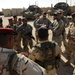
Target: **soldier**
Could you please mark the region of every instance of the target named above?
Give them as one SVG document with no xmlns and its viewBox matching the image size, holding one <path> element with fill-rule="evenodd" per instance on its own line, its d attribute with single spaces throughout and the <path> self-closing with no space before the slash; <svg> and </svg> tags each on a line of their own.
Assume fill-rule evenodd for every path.
<svg viewBox="0 0 75 75">
<path fill-rule="evenodd" d="M 65 29 L 63 20 L 61 19 L 61 15 L 59 11 L 56 10 L 54 13 L 54 21 L 52 25 L 52 31 L 53 35 L 52 40 L 58 43 L 58 44 L 61 48 L 62 43 L 62 39 L 65 40 L 65 34 L 65 32 L 63 32 L 64 30 Z M 63 35 L 62 33 L 63 33 L 64 33 Z"/>
<path fill-rule="evenodd" d="M 14 45 L 14 49 L 18 51 L 19 53 L 21 49 L 22 51 L 21 45 L 21 41 L 18 41 L 22 39 L 21 38 L 19 34 L 18 34 L 16 30 L 17 30 L 17 25 L 13 24 L 13 20 L 14 19 L 10 18 L 8 19 L 9 23 L 6 27 L 7 28 L 12 28 L 14 31 L 16 35 L 14 35 L 14 39 L 15 41 Z"/>
<path fill-rule="evenodd" d="M 51 22 L 47 17 L 46 19 L 46 14 L 48 13 L 44 12 L 42 13 L 42 17 L 38 19 L 40 20 L 37 21 L 37 26 L 39 27 L 43 25 L 46 25 L 48 29 L 50 27 L 51 23 Z"/>
<path fill-rule="evenodd" d="M 39 65 L 28 58 L 21 54 L 17 54 L 17 53 L 13 48 L 14 44 L 14 40 L 13 36 L 14 32 L 12 28 L 0 28 L 0 75 L 46 75 L 45 69 L 40 66 Z"/>
<path fill-rule="evenodd" d="M 13 28 L 14 29 L 13 19 L 11 18 L 8 19 L 9 24 L 5 27 L 8 28 Z"/>
<path fill-rule="evenodd" d="M 43 26 L 39 28 L 38 31 L 38 37 L 40 42 L 37 44 L 32 48 L 32 52 L 30 53 L 29 58 L 33 60 L 40 65 L 46 69 L 47 73 L 47 75 L 56 75 L 56 68 L 58 67 L 60 59 L 60 46 L 59 48 L 58 44 L 55 43 L 48 40 L 48 29 L 44 26 Z"/>
<path fill-rule="evenodd" d="M 1 17 L 0 20 L 0 28 L 3 28 L 3 21 Z"/>
<path fill-rule="evenodd" d="M 19 52 L 23 51 L 22 50 L 21 43 L 21 36 L 18 32 L 17 34 L 17 38 L 16 36 L 17 43 L 15 49 Z M 20 18 L 18 18 L 18 23 L 16 25 L 16 31 L 17 33 L 17 29 L 21 24 L 22 26 L 22 19 Z"/>
<path fill-rule="evenodd" d="M 23 51 L 22 50 L 21 43 L 21 36 L 18 32 L 17 34 L 16 39 L 16 44 L 15 49 L 19 52 Z M 17 16 L 14 16 L 14 21 L 15 21 L 14 25 L 16 28 L 15 29 L 17 33 L 17 29 L 21 24 L 22 26 L 22 19 L 20 18 L 19 17 L 17 22 Z"/>
<path fill-rule="evenodd" d="M 75 66 L 75 12 L 73 12 L 72 15 L 72 22 L 70 26 L 69 31 L 67 36 L 68 42 L 66 42 L 64 43 L 67 55 L 67 58 L 68 60 L 66 64 L 68 64 L 66 65 L 70 64 L 71 57 L 73 57 L 74 63 Z"/>
<path fill-rule="evenodd" d="M 59 13 L 60 11 L 61 18 L 65 24 L 65 27 L 68 27 L 70 22 L 69 23 L 69 19 L 65 16 L 64 15 L 64 11 L 62 9 L 58 9 Z"/>
<path fill-rule="evenodd" d="M 38 13 L 36 14 L 35 15 L 35 19 L 33 24 L 35 28 L 35 31 L 36 41 L 38 44 L 38 39 L 37 34 L 38 30 L 37 21 L 40 17 L 40 14 Z"/>
<path fill-rule="evenodd" d="M 27 24 L 27 19 L 25 18 L 22 19 L 23 23 L 23 24 L 18 27 L 17 32 L 21 35 L 23 46 L 23 51 L 27 52 L 28 54 L 29 52 L 28 44 L 29 45 L 31 49 L 33 45 L 32 36 L 32 29 L 31 25 Z"/>
<path fill-rule="evenodd" d="M 40 18 L 40 14 L 38 13 L 34 15 L 35 17 L 34 23 L 33 24 L 36 29 L 38 28 L 36 24 L 37 20 Z"/>
<path fill-rule="evenodd" d="M 14 15 L 13 18 L 13 23 L 16 24 L 18 23 L 17 19 L 17 15 Z"/>
<path fill-rule="evenodd" d="M 17 23 L 18 26 L 22 24 L 22 19 L 20 18 L 18 18 L 18 25 Z"/>
<path fill-rule="evenodd" d="M 17 34 L 16 31 L 16 27 L 17 29 L 16 25 L 13 24 L 13 19 L 12 18 L 8 18 L 8 20 L 9 24 L 5 27 L 8 28 L 12 28 L 14 30 L 15 34 Z"/>
</svg>

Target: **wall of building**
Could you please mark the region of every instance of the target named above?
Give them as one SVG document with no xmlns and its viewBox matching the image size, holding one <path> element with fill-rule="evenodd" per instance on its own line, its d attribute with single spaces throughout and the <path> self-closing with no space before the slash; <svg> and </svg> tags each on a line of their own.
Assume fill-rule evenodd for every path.
<svg viewBox="0 0 75 75">
<path fill-rule="evenodd" d="M 18 16 L 20 16 L 23 9 L 21 8 L 13 8 L 11 9 L 2 9 L 2 11 L 5 17 L 17 15 Z"/>
<path fill-rule="evenodd" d="M 11 12 L 11 10 L 9 9 L 2 9 L 4 16 L 7 17 L 12 15 Z"/>
</svg>

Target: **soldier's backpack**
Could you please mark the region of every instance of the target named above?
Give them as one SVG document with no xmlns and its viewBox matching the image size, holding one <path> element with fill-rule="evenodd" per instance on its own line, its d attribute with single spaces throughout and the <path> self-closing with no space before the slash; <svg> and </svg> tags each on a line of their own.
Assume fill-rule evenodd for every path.
<svg viewBox="0 0 75 75">
<path fill-rule="evenodd" d="M 36 60 L 36 62 L 45 68 L 47 67 L 45 66 L 52 65 L 52 68 L 56 67 L 57 69 L 58 62 L 60 61 L 57 61 L 61 58 L 57 56 L 56 58 L 55 54 L 55 50 L 56 44 L 48 41 L 49 42 L 44 42 L 39 44 L 35 46 L 37 48 L 43 52 L 44 59 L 43 63 L 39 63 L 41 62 L 38 60 Z"/>
<path fill-rule="evenodd" d="M 21 69 L 22 68 L 24 73 L 22 74 L 28 75 L 46 75 L 46 72 L 44 68 L 43 68 L 33 61 L 26 57 L 22 54 L 21 53 L 19 54 L 14 53 L 12 54 L 11 55 L 9 59 L 7 67 L 4 66 L 2 70 L 0 70 L 0 75 L 17 75 L 21 74 L 19 71 L 14 71 L 17 69 L 13 70 L 13 66 L 15 65 L 16 66 L 19 59 L 20 57 L 20 60 L 24 60 L 21 62 L 24 62 L 24 65 L 22 67 L 18 67 Z M 24 69 L 23 70 L 23 68 L 24 68 Z"/>
</svg>

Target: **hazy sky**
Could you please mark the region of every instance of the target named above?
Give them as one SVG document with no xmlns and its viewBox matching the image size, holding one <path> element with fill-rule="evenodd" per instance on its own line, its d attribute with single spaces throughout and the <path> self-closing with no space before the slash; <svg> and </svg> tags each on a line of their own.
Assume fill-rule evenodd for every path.
<svg viewBox="0 0 75 75">
<path fill-rule="evenodd" d="M 21 8 L 25 7 L 26 8 L 30 5 L 35 4 L 39 6 L 40 7 L 51 7 L 51 4 L 55 5 L 56 3 L 61 2 L 66 2 L 67 1 L 68 4 L 72 6 L 75 5 L 75 0 L 4 0 L 0 0 L 0 10 L 3 8 Z"/>
</svg>

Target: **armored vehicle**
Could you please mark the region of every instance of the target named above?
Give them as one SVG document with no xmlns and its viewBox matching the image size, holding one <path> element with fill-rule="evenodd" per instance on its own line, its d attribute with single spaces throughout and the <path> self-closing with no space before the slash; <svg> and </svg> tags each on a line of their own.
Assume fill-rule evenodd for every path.
<svg viewBox="0 0 75 75">
<path fill-rule="evenodd" d="M 69 5 L 67 3 L 63 2 L 60 2 L 58 3 L 52 8 L 51 13 L 52 14 L 54 10 L 61 9 L 64 11 L 64 15 L 66 16 L 70 16 L 71 14 L 71 9 Z"/>
<path fill-rule="evenodd" d="M 26 17 L 28 19 L 35 19 L 34 15 L 38 13 L 39 13 L 41 16 L 42 12 L 41 8 L 36 5 L 30 5 L 27 10 L 24 11 L 22 15 L 24 16 L 22 17 Z"/>
</svg>

